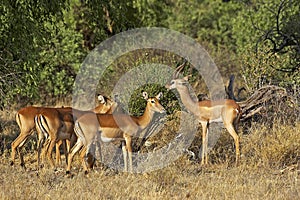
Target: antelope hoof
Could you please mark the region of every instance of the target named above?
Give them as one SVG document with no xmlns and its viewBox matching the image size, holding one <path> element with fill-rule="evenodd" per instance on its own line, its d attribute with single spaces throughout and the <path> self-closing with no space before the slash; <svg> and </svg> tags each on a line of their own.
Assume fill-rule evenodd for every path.
<svg viewBox="0 0 300 200">
<path fill-rule="evenodd" d="M 23 163 L 21 163 L 20 166 L 25 169 L 26 169 L 25 164 Z"/>
<path fill-rule="evenodd" d="M 40 164 L 39 166 L 39 170 L 40 169 L 44 168 L 44 164 Z"/>
<path fill-rule="evenodd" d="M 73 178 L 75 176 L 69 172 L 71 171 L 66 171 L 66 177 L 69 178 Z"/>
</svg>

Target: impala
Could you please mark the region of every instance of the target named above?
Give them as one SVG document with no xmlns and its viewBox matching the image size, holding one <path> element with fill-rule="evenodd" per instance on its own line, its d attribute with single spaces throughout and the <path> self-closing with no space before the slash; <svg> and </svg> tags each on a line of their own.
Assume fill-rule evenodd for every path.
<svg viewBox="0 0 300 200">
<path fill-rule="evenodd" d="M 15 160 L 15 156 L 16 152 L 18 152 L 21 162 L 21 166 L 25 168 L 25 163 L 23 157 L 23 155 L 21 151 L 21 147 L 24 145 L 28 138 L 32 133 L 35 127 L 34 118 L 39 112 L 41 108 L 42 107 L 35 107 L 29 106 L 31 107 L 26 107 L 19 110 L 16 115 L 16 121 L 21 131 L 17 138 L 12 142 L 11 146 L 12 150 L 11 155 L 11 165 L 13 165 Z M 40 141 L 38 141 L 39 145 Z"/>
<path fill-rule="evenodd" d="M 192 113 L 196 116 L 202 127 L 202 158 L 201 165 L 208 164 L 208 158 L 207 154 L 208 146 L 208 138 L 209 124 L 212 122 L 223 122 L 223 124 L 234 140 L 235 144 L 236 154 L 236 164 L 238 163 L 240 155 L 239 144 L 239 137 L 236 132 L 237 124 L 239 123 L 239 119 L 241 115 L 241 110 L 239 105 L 233 100 L 227 99 L 215 101 L 208 100 L 198 101 L 193 100 L 190 94 L 188 86 L 188 76 L 182 78 L 178 78 L 179 73 L 183 68 L 185 63 L 177 68 L 175 72 L 178 72 L 173 74 L 173 78 L 170 83 L 165 86 L 168 89 L 176 89 L 180 96 L 182 102 L 185 107 Z"/>
<path fill-rule="evenodd" d="M 30 106 L 21 109 L 17 112 L 16 117 L 16 121 L 20 129 L 20 133 L 16 139 L 12 142 L 11 146 L 12 150 L 11 155 L 11 165 L 14 165 L 15 157 L 16 152 L 18 152 L 21 162 L 21 166 L 25 168 L 25 163 L 23 157 L 23 155 L 21 149 L 24 145 L 29 137 L 34 131 L 35 127 L 35 116 L 39 114 L 43 107 L 36 107 Z M 40 133 L 38 133 L 38 149 L 39 149 L 43 141 L 44 136 Z M 59 111 L 68 109 L 70 108 L 54 108 Z"/>
<path fill-rule="evenodd" d="M 29 106 L 19 110 L 16 115 L 16 121 L 20 129 L 20 133 L 16 139 L 12 142 L 11 146 L 12 150 L 11 155 L 11 165 L 14 165 L 16 152 L 18 152 L 21 162 L 21 166 L 25 168 L 25 163 L 23 157 L 23 155 L 21 149 L 24 145 L 29 137 L 34 132 L 35 128 L 35 116 L 39 114 L 44 107 L 37 107 Z M 40 133 L 38 133 L 38 149 L 41 148 L 41 144 L 43 143 L 44 135 Z M 101 104 L 101 100 L 108 100 L 106 99 L 108 98 L 104 97 L 103 98 L 99 96 L 100 104 L 97 108 L 97 110 L 101 110 L 102 108 Z M 59 111 L 68 109 L 70 108 L 54 108 Z"/>
<path fill-rule="evenodd" d="M 39 133 L 43 133 L 44 137 L 48 139 L 45 141 L 43 155 L 45 154 L 49 161 L 51 166 L 54 168 L 60 161 L 59 145 L 61 144 L 60 141 L 65 140 L 67 141 L 67 153 L 65 153 L 67 159 L 68 154 L 70 147 L 71 139 L 75 143 L 76 139 L 76 135 L 74 133 L 74 119 L 80 118 L 82 115 L 90 112 L 95 113 L 105 113 L 110 112 L 115 109 L 117 104 L 110 99 L 101 95 L 98 95 L 98 99 L 100 103 L 97 107 L 91 110 L 83 111 L 71 108 L 65 112 L 63 111 L 58 112 L 58 110 L 51 108 L 45 108 L 41 109 L 39 114 L 36 117 L 36 127 Z M 56 165 L 54 163 L 52 156 L 52 151 L 56 144 Z M 40 154 L 42 145 L 40 144 L 38 152 L 38 167 L 40 163 Z"/>
<path fill-rule="evenodd" d="M 75 126 L 74 130 L 78 138 L 77 142 L 71 150 L 68 159 L 67 174 L 70 173 L 72 158 L 83 146 L 87 148 L 87 156 L 89 152 L 88 146 L 89 147 L 96 141 L 98 137 L 104 142 L 111 142 L 117 140 L 122 140 L 122 147 L 124 162 L 124 170 L 128 172 L 127 159 L 129 159 L 129 168 L 132 173 L 132 148 L 131 144 L 132 136 L 137 136 L 138 133 L 146 128 L 149 124 L 153 118 L 155 112 L 161 113 L 165 113 L 164 107 L 158 102 L 163 93 L 159 93 L 156 97 L 148 98 L 148 94 L 145 92 L 143 92 L 143 96 L 146 101 L 147 99 L 147 105 L 145 110 L 142 116 L 132 116 L 124 114 L 94 114 L 90 113 L 84 115 L 75 122 Z M 87 169 L 84 160 L 82 160 L 83 165 L 85 173 L 87 173 Z"/>
</svg>

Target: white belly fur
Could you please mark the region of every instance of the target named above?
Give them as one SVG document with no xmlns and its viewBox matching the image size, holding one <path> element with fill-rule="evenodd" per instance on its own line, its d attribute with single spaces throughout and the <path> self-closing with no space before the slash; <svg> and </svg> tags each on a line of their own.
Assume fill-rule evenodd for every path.
<svg viewBox="0 0 300 200">
<path fill-rule="evenodd" d="M 115 138 L 110 138 L 101 136 L 101 140 L 106 143 L 109 142 L 110 142 Z"/>
<path fill-rule="evenodd" d="M 209 123 L 214 122 L 223 122 L 223 121 L 222 117 L 220 117 L 215 119 L 209 120 Z"/>
</svg>

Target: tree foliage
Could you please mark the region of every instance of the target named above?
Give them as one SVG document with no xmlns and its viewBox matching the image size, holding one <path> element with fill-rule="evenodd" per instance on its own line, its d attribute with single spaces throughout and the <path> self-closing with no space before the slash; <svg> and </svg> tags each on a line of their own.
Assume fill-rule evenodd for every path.
<svg viewBox="0 0 300 200">
<path fill-rule="evenodd" d="M 239 15 L 234 27 L 234 31 L 236 38 L 238 50 L 243 68 L 245 80 L 250 91 L 258 88 L 265 84 L 277 84 L 290 87 L 300 83 L 299 73 L 300 67 L 299 63 L 300 35 L 299 23 L 295 22 L 300 20 L 299 1 L 291 0 L 261 1 L 259 0 L 251 4 L 247 5 L 247 10 Z"/>
<path fill-rule="evenodd" d="M 0 6 L 0 11 L 1 15 L 0 22 L 1 26 L 0 31 L 1 38 L 0 49 L 0 76 L 1 80 L 0 85 L 0 89 L 1 95 L 5 98 L 1 98 L 1 104 L 10 102 L 15 97 L 27 96 L 28 98 L 38 97 L 38 85 L 40 80 L 39 73 L 40 68 L 37 64 L 37 60 L 39 59 L 39 53 L 43 45 L 48 41 L 52 39 L 51 36 L 50 31 L 47 27 L 47 24 L 53 24 L 54 28 L 56 25 L 56 20 L 61 20 L 63 16 L 62 10 L 66 8 L 67 4 L 65 0 L 51 1 L 42 0 L 37 3 L 36 1 L 27 1 L 23 0 L 15 1 L 3 0 Z"/>
<path fill-rule="evenodd" d="M 134 1 L 116 0 L 83 0 L 29 1 L 21 0 L 15 1 L 3 0 L 0 6 L 0 93 L 2 97 L 0 101 L 1 106 L 13 101 L 23 102 L 23 104 L 41 102 L 41 98 L 46 96 L 52 98 L 71 95 L 74 79 L 86 55 L 101 42 L 120 32 L 139 27 L 152 26 L 165 27 L 179 31 L 194 38 L 207 48 L 219 67 L 222 74 L 227 77 L 232 73 L 239 73 L 243 78 L 248 90 L 252 91 L 266 84 L 272 83 L 291 88 L 300 84 L 299 72 L 300 32 L 300 3 L 296 0 L 266 0 L 223 1 L 197 0 L 193 1 L 177 0 L 160 1 L 156 0 L 138 0 Z M 134 66 L 139 63 L 130 63 Z"/>
</svg>

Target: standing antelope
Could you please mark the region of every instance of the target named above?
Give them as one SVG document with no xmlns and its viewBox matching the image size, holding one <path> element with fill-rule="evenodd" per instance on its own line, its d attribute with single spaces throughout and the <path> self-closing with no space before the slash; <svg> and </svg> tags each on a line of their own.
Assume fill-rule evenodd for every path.
<svg viewBox="0 0 300 200">
<path fill-rule="evenodd" d="M 62 143 L 57 144 L 59 141 L 66 140 L 67 142 L 67 153 L 65 153 L 67 159 L 68 154 L 70 147 L 71 140 L 76 141 L 76 136 L 74 133 L 74 118 L 76 119 L 87 113 L 104 113 L 111 112 L 115 109 L 117 104 L 110 99 L 101 95 L 98 95 L 98 99 L 100 103 L 97 107 L 91 110 L 85 111 L 70 108 L 70 112 L 68 109 L 66 112 L 62 111 L 58 112 L 56 109 L 50 108 L 45 108 L 41 109 L 39 114 L 36 117 L 36 127 L 38 131 L 43 133 L 47 139 L 47 141 L 45 142 L 43 154 L 46 155 L 51 166 L 54 168 L 55 166 L 52 156 L 52 150 L 56 144 L 56 166 L 60 161 L 59 145 Z M 38 151 L 38 166 L 40 162 L 40 155 L 42 144 Z"/>
<path fill-rule="evenodd" d="M 16 139 L 12 142 L 11 147 L 12 148 L 11 155 L 11 165 L 14 165 L 15 157 L 16 152 L 18 152 L 21 162 L 21 166 L 25 168 L 25 163 L 23 157 L 23 155 L 21 151 L 21 147 L 24 145 L 28 138 L 32 133 L 35 127 L 34 118 L 39 112 L 41 108 L 42 107 L 34 107 L 30 106 L 21 109 L 17 112 L 16 117 L 16 121 L 20 129 L 20 133 Z M 38 141 L 39 145 L 40 141 Z"/>
<path fill-rule="evenodd" d="M 23 155 L 21 149 L 24 145 L 29 137 L 34 131 L 36 126 L 35 123 L 35 116 L 39 114 L 44 107 L 37 107 L 29 106 L 19 110 L 16 115 L 16 121 L 20 129 L 20 133 L 16 139 L 12 142 L 11 147 L 12 148 L 11 155 L 11 165 L 14 165 L 16 152 L 18 152 L 22 167 L 25 167 L 25 163 L 23 157 Z M 107 105 L 106 101 L 110 100 L 109 99 L 105 97 L 101 97 L 99 94 L 98 98 L 100 101 L 100 105 L 93 110 L 99 112 L 97 111 L 104 109 L 106 109 Z M 42 148 L 41 144 L 43 143 L 44 136 L 42 133 L 38 133 L 38 149 Z M 62 110 L 72 110 L 69 108 L 53 108 L 59 111 Z"/>
<path fill-rule="evenodd" d="M 124 170 L 128 172 L 127 155 L 128 151 L 129 163 L 129 169 L 132 173 L 132 145 L 131 147 L 132 136 L 136 136 L 139 132 L 145 129 L 150 123 L 153 118 L 155 112 L 161 113 L 165 113 L 164 107 L 159 103 L 159 99 L 162 97 L 162 93 L 159 93 L 156 97 L 148 98 L 148 94 L 145 92 L 143 92 L 143 96 L 146 101 L 147 99 L 147 105 L 144 112 L 143 116 L 131 116 L 124 114 L 94 114 L 90 113 L 84 115 L 75 122 L 75 126 L 74 130 L 78 138 L 77 142 L 71 150 L 68 159 L 67 174 L 70 173 L 72 158 L 83 146 L 88 147 L 99 137 L 104 142 L 111 142 L 115 140 L 122 140 L 122 147 L 124 162 Z M 85 172 L 87 174 L 87 169 L 84 161 L 82 161 Z M 87 154 L 89 153 L 89 149 L 87 149 Z"/>
<path fill-rule="evenodd" d="M 236 153 L 236 164 L 238 163 L 240 155 L 239 144 L 239 137 L 236 132 L 236 128 L 241 114 L 241 110 L 239 105 L 233 100 L 227 99 L 215 101 L 208 100 L 198 101 L 193 100 L 190 94 L 188 86 L 188 76 L 182 78 L 178 78 L 179 73 L 183 68 L 185 63 L 178 67 L 173 75 L 173 79 L 165 87 L 168 89 L 177 89 L 180 96 L 182 102 L 187 109 L 197 117 L 202 126 L 202 158 L 201 165 L 208 164 L 208 158 L 207 154 L 208 146 L 208 136 L 209 124 L 212 122 L 223 122 L 225 127 L 233 138 L 235 143 Z"/>
<path fill-rule="evenodd" d="M 12 150 L 11 155 L 11 165 L 14 165 L 16 152 L 18 152 L 21 162 L 21 166 L 25 168 L 25 163 L 23 157 L 23 155 L 21 149 L 24 145 L 29 137 L 33 132 L 35 128 L 35 116 L 39 114 L 44 107 L 37 107 L 29 106 L 19 110 L 16 115 L 16 121 L 20 129 L 20 133 L 16 139 L 12 142 L 11 146 Z M 38 133 L 38 149 L 40 148 L 42 143 L 43 143 L 44 136 L 40 133 Z M 53 108 L 59 111 L 63 110 L 67 110 L 70 108 Z"/>
<path fill-rule="evenodd" d="M 52 167 L 55 167 L 52 157 L 52 150 L 55 144 L 56 146 L 56 165 L 60 160 L 60 154 L 58 141 L 66 140 L 70 141 L 73 133 L 69 130 L 72 130 L 74 122 L 73 123 L 72 108 L 70 108 L 70 111 L 59 111 L 54 108 L 43 108 L 40 112 L 35 118 L 36 128 L 38 133 L 44 137 L 42 141 L 42 145 L 39 145 L 38 152 L 38 166 L 40 166 L 40 158 L 41 148 L 44 147 L 44 152 L 47 156 L 49 160 Z M 47 140 L 44 145 L 44 138 Z M 69 142 L 66 144 L 70 144 Z"/>
</svg>

